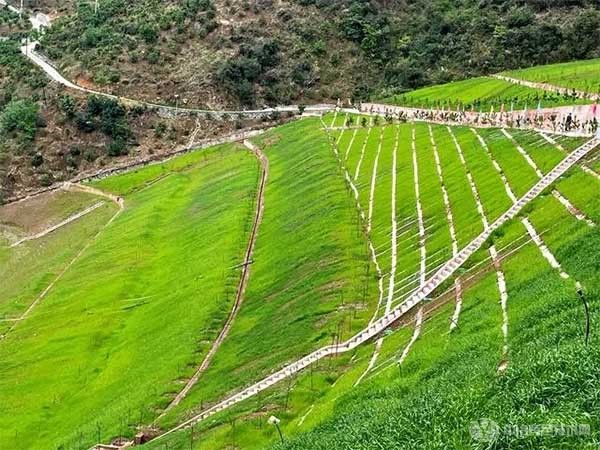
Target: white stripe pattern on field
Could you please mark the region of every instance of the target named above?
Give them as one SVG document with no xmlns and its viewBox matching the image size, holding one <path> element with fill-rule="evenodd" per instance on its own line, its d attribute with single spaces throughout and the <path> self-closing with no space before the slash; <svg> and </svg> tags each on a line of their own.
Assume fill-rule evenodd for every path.
<svg viewBox="0 0 600 450">
<path fill-rule="evenodd" d="M 502 323 L 501 327 L 503 335 L 503 361 L 501 367 L 506 368 L 508 351 L 508 316 L 507 312 L 508 298 L 505 281 L 505 277 L 498 258 L 498 254 L 494 245 L 489 248 L 490 257 L 496 270 L 496 275 L 500 296 L 500 304 L 502 312 Z M 449 126 L 448 129 L 454 141 L 461 160 L 468 174 L 473 196 L 475 200 L 484 229 L 488 227 L 488 220 L 483 208 L 478 190 L 468 169 L 461 147 Z M 451 330 L 457 327 L 457 319 L 453 316 L 450 327 Z M 461 290 L 462 286 L 458 285 L 454 289 Z M 498 169 L 500 167 L 496 165 Z"/>
<path fill-rule="evenodd" d="M 458 245 L 454 221 L 450 202 L 443 176 L 443 172 L 436 142 L 433 133 L 431 123 L 428 126 L 431 144 L 433 149 L 434 156 L 437 174 L 442 190 L 443 198 L 452 245 L 452 255 L 455 256 L 458 252 Z M 451 332 L 457 327 L 460 314 L 462 307 L 462 287 L 460 278 L 458 276 L 455 280 L 455 309 L 451 320 L 450 327 Z"/>
<path fill-rule="evenodd" d="M 564 147 L 548 134 L 543 132 L 538 133 L 548 142 L 553 145 L 563 153 L 568 154 L 568 153 Z M 600 181 L 600 173 L 597 172 L 588 167 L 585 163 L 581 162 L 580 165 L 582 169 L 586 174 L 590 175 Z"/>
<path fill-rule="evenodd" d="M 558 270 L 561 277 L 566 279 L 569 278 L 568 274 L 562 270 L 562 268 L 551 251 L 544 243 L 532 223 L 525 217 L 522 222 L 530 236 L 544 257 L 552 267 Z M 495 166 L 499 172 L 507 192 L 513 203 L 517 201 L 516 197 L 505 176 L 502 170 L 495 160 L 486 142 L 475 129 L 472 129 L 480 141 L 486 152 L 495 164 Z"/>
<path fill-rule="evenodd" d="M 326 346 L 315 351 L 310 354 L 291 363 L 270 375 L 193 416 L 159 436 L 154 440 L 160 440 L 178 431 L 194 425 L 269 388 L 285 378 L 292 376 L 307 367 L 325 357 L 351 351 L 380 333 L 423 301 L 429 295 L 443 283 L 455 274 L 456 270 L 460 267 L 483 245 L 493 232 L 515 217 L 520 211 L 582 158 L 600 144 L 600 140 L 594 138 L 575 150 L 566 157 L 550 172 L 504 213 L 484 230 L 454 257 L 449 260 L 436 272 L 428 279 L 424 286 L 387 314 L 374 322 L 370 323 L 366 328 L 345 342 L 335 345 Z M 334 152 L 339 159 L 339 152 L 334 148 Z M 350 181 L 348 175 L 345 179 Z"/>
<path fill-rule="evenodd" d="M 356 167 L 354 177 L 354 181 L 356 181 L 360 175 L 360 171 L 362 163 L 364 158 L 365 152 L 367 145 L 372 129 L 372 127 L 369 127 L 364 141 L 362 146 L 360 155 L 359 160 Z"/>
<path fill-rule="evenodd" d="M 397 226 L 396 207 L 397 173 L 397 154 L 399 143 L 399 127 L 397 127 L 392 155 L 392 164 L 391 173 L 392 177 L 391 188 L 391 241 L 390 245 L 391 253 L 391 258 L 387 299 L 385 309 L 385 314 L 389 313 L 392 304 L 394 291 L 396 269 L 397 263 Z M 367 367 L 353 385 L 358 385 L 371 370 L 374 366 L 377 360 L 385 337 L 381 336 L 376 341 L 374 351 Z M 372 320 L 378 315 L 379 305 Z M 383 283 L 382 276 L 378 280 Z M 381 291 L 383 294 L 383 286 L 380 286 Z"/>
<path fill-rule="evenodd" d="M 349 154 L 350 151 L 353 146 L 356 136 L 358 132 L 358 128 L 356 128 L 355 130 L 354 128 L 353 134 L 350 141 L 345 153 L 344 158 L 344 162 L 346 162 L 348 158 Z"/>
<path fill-rule="evenodd" d="M 370 233 L 372 228 L 372 220 L 374 205 L 374 198 L 376 186 L 378 166 L 381 151 L 383 142 L 383 135 L 384 129 L 382 126 L 381 130 L 377 149 L 373 165 L 370 187 L 367 222 L 367 233 Z"/>
<path fill-rule="evenodd" d="M 555 188 L 552 193 L 567 210 L 567 211 L 577 219 L 585 222 L 592 227 L 596 225 L 588 218 L 580 211 L 572 205 L 570 201 L 566 198 Z M 532 168 L 535 172 L 539 179 L 544 175 L 535 162 L 524 148 L 520 146 L 513 136 L 505 129 L 502 129 L 503 134 L 514 144 L 518 151 Z"/>
<path fill-rule="evenodd" d="M 418 311 L 415 317 L 415 325 L 413 333 L 410 340 L 405 347 L 398 361 L 398 365 L 401 365 L 406 359 L 412 347 L 417 340 L 420 335 L 422 326 L 424 312 L 423 314 L 423 308 L 421 307 Z"/>
</svg>

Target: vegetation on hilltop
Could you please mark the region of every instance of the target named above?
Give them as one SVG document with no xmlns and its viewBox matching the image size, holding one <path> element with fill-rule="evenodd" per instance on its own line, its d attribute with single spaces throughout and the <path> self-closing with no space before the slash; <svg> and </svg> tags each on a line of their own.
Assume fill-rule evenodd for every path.
<svg viewBox="0 0 600 450">
<path fill-rule="evenodd" d="M 75 8 L 57 20 L 43 42 L 45 51 L 75 78 L 80 77 L 116 92 L 132 92 L 150 98 L 174 102 L 176 93 L 193 105 L 254 105 L 284 103 L 314 99 L 365 98 L 373 94 L 402 92 L 419 87 L 507 69 L 600 55 L 600 13 L 596 2 L 589 0 L 541 1 L 535 0 L 467 1 L 287 0 L 276 4 L 269 0 L 196 0 L 182 3 L 151 0 L 131 3 L 120 0 L 103 0 L 96 15 L 90 2 L 79 2 Z"/>
</svg>

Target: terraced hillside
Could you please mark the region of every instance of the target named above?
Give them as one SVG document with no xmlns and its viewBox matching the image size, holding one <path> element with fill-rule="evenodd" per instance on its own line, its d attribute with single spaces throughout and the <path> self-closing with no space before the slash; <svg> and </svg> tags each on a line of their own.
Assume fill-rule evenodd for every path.
<svg viewBox="0 0 600 450">
<path fill-rule="evenodd" d="M 508 76 L 532 82 L 543 83 L 560 87 L 583 91 L 592 94 L 600 94 L 600 78 L 598 75 L 600 68 L 600 59 L 591 59 L 566 63 L 542 66 L 537 66 L 520 70 L 509 71 L 502 73 Z"/>
<path fill-rule="evenodd" d="M 480 77 L 422 88 L 402 94 L 386 98 L 382 102 L 403 106 L 426 108 L 481 111 L 485 112 L 494 111 L 499 112 L 503 107 L 505 111 L 514 110 L 534 109 L 540 107 L 546 108 L 578 104 L 588 104 L 589 100 L 576 98 L 571 92 L 559 93 L 539 87 L 533 87 L 521 85 L 506 80 L 490 77 Z M 548 67 L 552 74 L 552 66 L 541 66 L 539 73 L 547 73 L 544 68 Z M 515 77 L 520 76 L 521 72 L 514 72 Z"/>
<path fill-rule="evenodd" d="M 315 365 L 267 390 L 202 422 L 147 444 L 146 448 L 264 448 L 280 439 L 275 428 L 266 423 L 271 414 L 280 418 L 283 436 L 290 439 L 276 448 L 360 448 L 405 446 L 434 448 L 477 445 L 477 436 L 470 433 L 471 423 L 487 416 L 503 425 L 541 423 L 584 424 L 582 435 L 565 437 L 497 435 L 497 444 L 520 443 L 544 446 L 561 445 L 575 449 L 594 439 L 598 416 L 594 404 L 584 400 L 594 395 L 593 381 L 598 375 L 594 344 L 585 345 L 585 316 L 577 282 L 593 311 L 599 283 L 596 267 L 600 205 L 597 195 L 600 179 L 580 166 L 570 170 L 563 178 L 500 230 L 458 271 L 459 276 L 441 286 L 427 302 L 367 346 Z M 373 318 L 399 304 L 421 285 L 427 277 L 506 210 L 580 143 L 579 139 L 550 137 L 536 132 L 399 123 L 344 127 L 345 123 L 359 124 L 342 113 L 324 117 L 319 131 L 329 136 L 333 154 L 339 154 L 341 171 L 336 175 L 351 182 L 349 195 L 356 196 L 361 222 L 373 260 L 370 296 L 377 303 Z M 207 389 L 193 401 L 208 408 L 211 391 Z M 307 136 L 314 123 L 287 125 Z M 591 386 L 572 396 L 566 394 L 577 385 Z M 434 429 L 427 428 L 435 411 Z M 245 382 L 261 378 L 253 373 Z M 259 142 L 268 145 L 268 136 Z"/>
<path fill-rule="evenodd" d="M 0 390 L 12 414 L 0 416 L 2 446 L 81 448 L 135 434 L 139 426 L 166 430 L 320 346 L 341 343 L 409 297 L 445 262 L 454 256 L 583 141 L 577 138 L 553 137 L 526 130 L 475 129 L 393 121 L 338 113 L 287 124 L 253 139 L 268 164 L 262 216 L 241 305 L 205 370 L 198 371 L 231 313 L 255 213 L 259 166 L 248 150 L 234 144 L 192 153 L 169 161 L 2 207 L 2 270 L 9 275 L 9 289 L 3 292 Z M 501 424 L 564 421 L 593 426 L 599 421 L 593 402 L 596 362 L 594 306 L 599 284 L 597 269 L 600 177 L 594 171 L 595 151 L 584 163 L 572 169 L 513 220 L 503 227 L 424 303 L 365 346 L 324 360 L 205 421 L 147 443 L 144 448 L 263 448 L 276 443 L 280 435 L 266 420 L 273 414 L 282 420 L 283 448 L 368 448 L 372 445 L 431 447 L 474 444 L 470 423 L 486 416 Z M 591 439 L 590 433 L 555 441 L 526 436 L 520 441 L 502 434 L 497 441 L 575 447 Z M 592 311 L 592 341 L 584 346 L 585 316 L 576 281 Z M 24 272 L 18 268 L 35 254 L 35 263 Z M 442 411 L 430 432 L 431 412 Z M 566 394 L 580 385 L 589 386 L 574 395 Z"/>
</svg>

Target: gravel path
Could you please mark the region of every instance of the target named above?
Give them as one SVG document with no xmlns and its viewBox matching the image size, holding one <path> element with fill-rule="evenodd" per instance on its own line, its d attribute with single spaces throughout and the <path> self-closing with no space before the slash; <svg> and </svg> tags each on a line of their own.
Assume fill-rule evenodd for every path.
<svg viewBox="0 0 600 450">
<path fill-rule="evenodd" d="M 25 237 L 21 239 L 10 245 L 11 248 L 19 245 L 25 242 L 38 239 L 43 237 L 57 230 L 58 229 L 67 225 L 90 213 L 105 203 L 102 201 L 94 204 L 86 208 L 85 209 L 70 216 L 64 220 L 33 235 Z"/>
<path fill-rule="evenodd" d="M 269 165 L 268 158 L 260 148 L 248 140 L 244 140 L 244 144 L 256 157 L 260 164 L 261 172 L 257 194 L 256 208 L 254 220 L 244 258 L 242 265 L 242 272 L 237 289 L 234 304 L 224 325 L 202 362 L 193 375 L 188 381 L 183 388 L 163 411 L 158 418 L 162 417 L 174 407 L 180 404 L 200 378 L 203 373 L 207 370 L 215 354 L 227 336 L 243 302 L 245 291 L 249 278 L 251 264 L 259 228 L 263 218 L 265 201 L 265 189 L 269 172 Z"/>
</svg>

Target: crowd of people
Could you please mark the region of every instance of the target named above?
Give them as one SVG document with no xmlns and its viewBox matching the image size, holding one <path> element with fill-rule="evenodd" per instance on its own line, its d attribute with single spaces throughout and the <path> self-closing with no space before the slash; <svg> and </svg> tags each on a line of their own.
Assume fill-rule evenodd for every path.
<svg viewBox="0 0 600 450">
<path fill-rule="evenodd" d="M 563 108 L 540 110 L 505 112 L 491 112 L 487 113 L 479 112 L 423 109 L 374 104 L 366 104 L 359 107 L 361 112 L 374 113 L 402 121 L 416 120 L 459 125 L 470 125 L 496 127 L 523 128 L 532 128 L 564 133 L 570 133 L 584 135 L 593 135 L 599 132 L 598 114 L 595 104 L 588 108 L 579 108 L 575 111 L 568 112 Z"/>
</svg>

